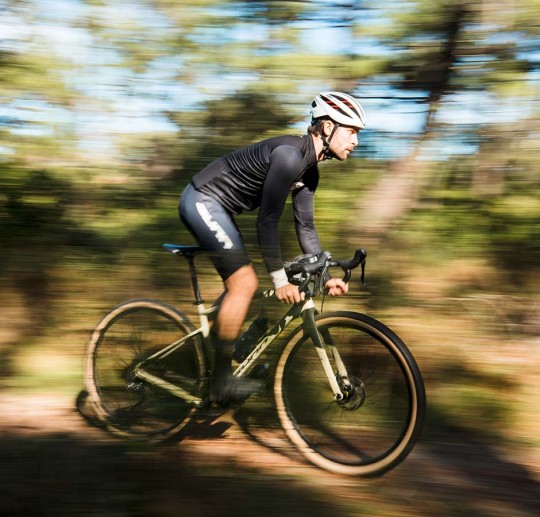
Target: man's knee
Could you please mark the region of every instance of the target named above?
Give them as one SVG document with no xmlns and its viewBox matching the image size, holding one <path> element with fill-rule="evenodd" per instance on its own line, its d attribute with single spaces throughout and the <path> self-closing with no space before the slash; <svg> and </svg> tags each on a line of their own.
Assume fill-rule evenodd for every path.
<svg viewBox="0 0 540 517">
<path fill-rule="evenodd" d="M 229 293 L 243 293 L 248 296 L 252 296 L 258 288 L 258 279 L 254 269 L 251 265 L 247 265 L 240 268 L 225 281 L 225 285 Z"/>
</svg>

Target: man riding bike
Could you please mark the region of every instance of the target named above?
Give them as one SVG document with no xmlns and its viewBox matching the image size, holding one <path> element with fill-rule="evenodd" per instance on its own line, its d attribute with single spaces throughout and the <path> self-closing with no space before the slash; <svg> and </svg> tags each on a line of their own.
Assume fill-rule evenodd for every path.
<svg viewBox="0 0 540 517">
<path fill-rule="evenodd" d="M 361 105 L 352 96 L 338 92 L 324 92 L 316 96 L 311 105 L 312 122 L 306 135 L 274 137 L 248 146 L 217 159 L 195 175 L 182 194 L 179 209 L 180 218 L 202 247 L 210 251 L 213 262 L 224 283 L 225 290 L 210 334 L 217 353 L 210 394 L 212 400 L 218 403 L 243 400 L 259 388 L 260 380 L 235 378 L 232 374 L 232 355 L 253 296 L 258 288 L 256 273 L 246 252 L 242 236 L 233 217 L 245 211 L 259 209 L 257 221 L 258 241 L 265 264 L 275 288 L 275 296 L 283 303 L 296 303 L 304 298 L 298 287 L 289 283 L 282 261 L 278 225 L 288 194 L 292 193 L 295 227 L 301 249 L 306 254 L 318 254 L 322 249 L 314 224 L 314 195 L 319 179 L 317 162 L 333 158 L 344 161 L 358 144 L 357 132 L 365 127 L 365 116 Z M 339 278 L 329 278 L 324 286 L 331 296 L 345 295 L 349 287 Z"/>
</svg>

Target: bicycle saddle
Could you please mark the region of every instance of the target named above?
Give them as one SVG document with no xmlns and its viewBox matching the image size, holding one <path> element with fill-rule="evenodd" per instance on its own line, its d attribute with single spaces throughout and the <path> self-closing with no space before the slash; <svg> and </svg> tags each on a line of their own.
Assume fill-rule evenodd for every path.
<svg viewBox="0 0 540 517">
<path fill-rule="evenodd" d="M 198 246 L 180 245 L 166 243 L 162 245 L 164 249 L 174 254 L 184 255 L 191 255 L 199 253 L 206 251 L 205 248 Z"/>
</svg>

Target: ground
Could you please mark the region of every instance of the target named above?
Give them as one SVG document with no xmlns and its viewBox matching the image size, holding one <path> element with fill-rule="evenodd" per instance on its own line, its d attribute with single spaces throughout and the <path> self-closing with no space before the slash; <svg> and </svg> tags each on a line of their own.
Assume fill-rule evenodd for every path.
<svg viewBox="0 0 540 517">
<path fill-rule="evenodd" d="M 265 405 L 255 399 L 214 419 L 199 420 L 188 437 L 163 445 L 125 443 L 96 427 L 75 410 L 75 396 L 54 395 L 28 396 L 3 394 L 0 398 L 1 424 L 0 456 L 0 493 L 3 515 L 134 516 L 228 516 L 290 516 L 299 515 L 344 517 L 361 515 L 378 516 L 536 516 L 540 503 L 539 474 L 515 458 L 507 458 L 504 451 L 461 430 L 451 429 L 425 432 L 410 456 L 400 465 L 382 477 L 371 479 L 353 478 L 328 473 L 306 463 L 289 442 L 267 409 L 270 395 L 261 395 Z"/>
</svg>

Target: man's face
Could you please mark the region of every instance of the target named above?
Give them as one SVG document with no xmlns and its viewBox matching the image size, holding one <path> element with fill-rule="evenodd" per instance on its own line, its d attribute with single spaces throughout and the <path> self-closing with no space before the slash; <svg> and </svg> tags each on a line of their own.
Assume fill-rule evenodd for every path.
<svg viewBox="0 0 540 517">
<path fill-rule="evenodd" d="M 358 145 L 358 130 L 359 129 L 347 126 L 339 126 L 335 132 L 330 142 L 329 149 L 335 156 L 338 160 L 345 160 L 356 146 Z"/>
</svg>

